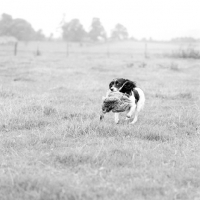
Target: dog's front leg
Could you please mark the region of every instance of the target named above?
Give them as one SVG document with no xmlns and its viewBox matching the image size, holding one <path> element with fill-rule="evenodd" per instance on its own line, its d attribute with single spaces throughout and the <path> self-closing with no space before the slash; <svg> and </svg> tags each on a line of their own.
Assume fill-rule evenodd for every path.
<svg viewBox="0 0 200 200">
<path fill-rule="evenodd" d="M 117 124 L 119 123 L 119 113 L 115 113 L 114 116 L 116 125 Z"/>
</svg>

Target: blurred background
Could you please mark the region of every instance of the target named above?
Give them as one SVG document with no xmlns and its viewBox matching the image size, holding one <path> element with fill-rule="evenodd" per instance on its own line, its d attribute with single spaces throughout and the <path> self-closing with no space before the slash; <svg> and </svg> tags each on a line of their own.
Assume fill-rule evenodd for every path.
<svg viewBox="0 0 200 200">
<path fill-rule="evenodd" d="M 1 2 L 0 13 L 0 55 L 11 54 L 15 55 L 25 53 L 39 55 L 51 52 L 55 52 L 68 55 L 74 53 L 84 54 L 91 53 L 102 53 L 108 56 L 116 53 L 116 43 L 118 48 L 117 53 L 131 54 L 140 53 L 147 57 L 147 53 L 170 54 L 174 54 L 171 56 L 186 57 L 199 57 L 198 46 L 200 39 L 200 30 L 199 26 L 200 14 L 198 10 L 200 3 L 198 0 L 188 1 L 190 0 L 170 0 L 166 1 L 154 0 L 150 1 L 144 0 L 127 0 L 121 1 L 107 0 L 94 0 L 96 1 L 87 0 L 83 1 L 79 0 L 51 0 L 47 1 L 31 0 L 27 1 L 23 0 L 15 1 L 8 0 Z M 98 44 L 98 49 L 95 48 Z"/>
</svg>

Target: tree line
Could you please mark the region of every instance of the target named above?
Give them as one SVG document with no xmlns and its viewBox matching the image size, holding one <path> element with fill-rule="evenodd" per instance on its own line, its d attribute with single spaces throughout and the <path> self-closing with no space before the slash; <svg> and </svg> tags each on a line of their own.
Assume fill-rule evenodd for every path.
<svg viewBox="0 0 200 200">
<path fill-rule="evenodd" d="M 99 18 L 93 18 L 92 21 L 90 28 L 90 29 L 87 33 L 85 30 L 79 19 L 73 19 L 69 22 L 65 23 L 64 24 L 62 27 L 63 32 L 62 35 L 65 40 L 72 41 L 77 41 L 79 42 L 87 40 L 94 41 L 104 40 L 108 39 L 107 33 L 106 32 Z M 118 23 L 114 28 L 111 33 L 110 39 L 119 40 L 129 39 L 128 38 L 128 32 L 126 28 L 121 24 Z"/>
<path fill-rule="evenodd" d="M 62 36 L 64 40 L 76 42 L 91 41 L 104 41 L 108 39 L 121 40 L 129 39 L 128 38 L 128 33 L 127 29 L 123 25 L 118 23 L 113 29 L 111 32 L 111 36 L 108 38 L 107 34 L 99 18 L 93 18 L 91 24 L 89 32 L 85 30 L 79 19 L 72 19 L 72 20 L 68 22 L 64 22 L 60 28 L 61 28 L 62 32 Z M 13 19 L 11 15 L 3 13 L 0 22 L 0 36 L 12 36 L 19 40 L 20 41 L 43 40 L 47 39 L 43 33 L 41 29 L 37 31 L 35 31 L 31 24 L 25 20 L 19 18 Z"/>
</svg>

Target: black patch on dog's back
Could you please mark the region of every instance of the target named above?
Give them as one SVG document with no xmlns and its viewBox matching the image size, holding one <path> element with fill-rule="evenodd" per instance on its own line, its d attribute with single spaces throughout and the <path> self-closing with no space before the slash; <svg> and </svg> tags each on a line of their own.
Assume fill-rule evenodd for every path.
<svg viewBox="0 0 200 200">
<path fill-rule="evenodd" d="M 135 99 L 135 103 L 137 103 L 138 102 L 140 98 L 139 94 L 137 90 L 133 89 L 133 91 Z"/>
<path fill-rule="evenodd" d="M 131 95 L 132 92 L 136 86 L 136 83 L 132 81 L 126 80 L 123 82 L 125 83 L 121 89 L 120 92 L 130 95 Z"/>
</svg>

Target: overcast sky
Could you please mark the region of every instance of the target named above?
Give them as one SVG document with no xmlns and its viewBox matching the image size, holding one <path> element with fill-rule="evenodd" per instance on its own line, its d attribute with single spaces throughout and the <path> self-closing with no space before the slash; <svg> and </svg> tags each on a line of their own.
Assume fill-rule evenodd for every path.
<svg viewBox="0 0 200 200">
<path fill-rule="evenodd" d="M 86 30 L 88 31 L 93 17 L 99 17 L 109 36 L 111 30 L 117 23 L 121 23 L 128 29 L 129 35 L 138 39 L 151 37 L 154 39 L 167 40 L 173 37 L 190 36 L 200 38 L 200 0 L 1 0 L 0 7 L 0 14 L 5 13 L 12 15 L 15 18 L 22 18 L 30 22 L 35 30 L 42 29 L 45 34 L 49 35 L 52 31 L 55 35 L 59 35 L 59 25 L 64 15 L 65 15 L 65 21 L 69 21 L 74 18 L 78 18 L 81 22 Z"/>
</svg>

